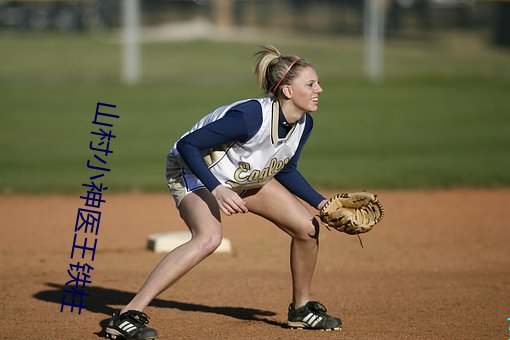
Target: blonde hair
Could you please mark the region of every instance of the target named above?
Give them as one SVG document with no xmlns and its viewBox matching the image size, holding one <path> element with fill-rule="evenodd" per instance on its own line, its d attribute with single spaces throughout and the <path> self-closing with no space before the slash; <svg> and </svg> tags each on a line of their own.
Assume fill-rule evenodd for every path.
<svg viewBox="0 0 510 340">
<path fill-rule="evenodd" d="M 310 62 L 297 56 L 283 55 L 279 52 L 277 48 L 271 45 L 267 45 L 255 54 L 256 60 L 254 70 L 259 87 L 267 94 L 274 94 L 277 98 L 280 91 L 281 86 L 289 84 L 297 75 L 302 68 L 312 66 Z"/>
</svg>

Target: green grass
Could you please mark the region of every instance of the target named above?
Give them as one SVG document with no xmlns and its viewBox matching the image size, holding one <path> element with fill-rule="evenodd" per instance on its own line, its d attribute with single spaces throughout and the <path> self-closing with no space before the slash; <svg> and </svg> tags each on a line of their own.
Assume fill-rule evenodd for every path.
<svg viewBox="0 0 510 340">
<path fill-rule="evenodd" d="M 87 159 L 96 164 L 88 144 L 95 138 L 89 133 L 97 127 L 92 124 L 97 101 L 114 104 L 118 107 L 108 112 L 120 115 L 112 130 L 117 137 L 111 143 L 112 154 L 105 158 L 112 170 L 102 181 L 112 190 L 165 190 L 164 177 L 165 156 L 174 141 L 199 118 L 219 106 L 238 99 L 262 96 L 252 74 L 252 56 L 261 42 L 214 42 L 205 40 L 145 44 L 143 51 L 143 82 L 135 87 L 120 84 L 120 46 L 109 35 L 3 33 L 0 37 L 0 100 L 0 187 L 2 192 L 83 192 L 81 185 L 98 172 L 86 168 Z M 480 187 L 510 186 L 510 51 L 498 50 L 474 36 L 454 36 L 426 42 L 388 42 L 385 51 L 385 79 L 376 83 L 369 82 L 362 75 L 363 42 L 354 39 L 316 38 L 311 45 L 295 39 L 271 40 L 284 52 L 299 54 L 312 61 L 318 70 L 324 90 L 319 111 L 315 114 L 315 128 L 300 161 L 300 169 L 312 184 L 321 187 L 382 189 L 405 188 Z"/>
</svg>

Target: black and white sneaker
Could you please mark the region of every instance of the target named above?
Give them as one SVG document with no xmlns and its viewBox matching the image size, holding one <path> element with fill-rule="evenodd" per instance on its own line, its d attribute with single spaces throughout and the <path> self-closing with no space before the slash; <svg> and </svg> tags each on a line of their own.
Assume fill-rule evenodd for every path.
<svg viewBox="0 0 510 340">
<path fill-rule="evenodd" d="M 341 330 L 342 324 L 341 319 L 333 317 L 326 314 L 327 310 L 321 303 L 314 301 L 310 301 L 305 305 L 295 310 L 291 303 L 288 309 L 288 326 L 295 329 L 309 329 L 330 331 L 331 330 Z"/>
<path fill-rule="evenodd" d="M 138 340 L 157 340 L 158 338 L 157 330 L 144 326 L 149 323 L 149 319 L 148 315 L 142 312 L 134 310 L 131 310 L 119 315 L 115 313 L 110 320 L 105 330 L 107 338 L 115 339 Z"/>
</svg>

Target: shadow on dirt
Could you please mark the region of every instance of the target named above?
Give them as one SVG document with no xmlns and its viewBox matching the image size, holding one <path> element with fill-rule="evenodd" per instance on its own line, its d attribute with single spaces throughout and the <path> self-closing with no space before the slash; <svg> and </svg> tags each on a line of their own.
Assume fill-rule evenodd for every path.
<svg viewBox="0 0 510 340">
<path fill-rule="evenodd" d="M 160 299 L 156 298 L 151 302 L 150 306 L 156 307 L 177 309 L 183 311 L 210 313 L 222 315 L 242 320 L 253 321 L 259 321 L 281 327 L 286 327 L 286 325 L 271 319 L 265 318 L 277 315 L 274 312 L 242 307 L 222 306 L 211 306 Z M 135 293 L 123 291 L 116 289 L 106 288 L 94 286 L 88 286 L 84 292 L 89 295 L 84 297 L 84 304 L 81 308 L 91 312 L 109 315 L 99 323 L 103 330 L 94 334 L 104 337 L 104 329 L 110 317 L 113 313 L 118 312 L 118 308 L 114 308 L 110 306 L 125 305 L 134 297 Z M 66 286 L 62 284 L 46 283 L 49 289 L 34 294 L 34 298 L 44 301 L 61 304 L 70 304 L 63 306 L 63 311 L 71 311 L 71 304 L 75 304 L 73 312 L 78 313 L 80 297 L 78 293 L 73 303 L 72 293 L 64 293 L 64 290 L 71 291 L 70 286 Z"/>
</svg>

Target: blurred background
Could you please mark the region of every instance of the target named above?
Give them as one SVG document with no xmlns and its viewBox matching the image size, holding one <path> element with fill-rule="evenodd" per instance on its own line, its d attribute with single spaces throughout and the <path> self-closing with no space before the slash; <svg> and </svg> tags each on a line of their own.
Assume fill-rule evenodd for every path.
<svg viewBox="0 0 510 340">
<path fill-rule="evenodd" d="M 45 1 L 0 1 L 0 193 L 83 192 L 82 185 L 98 172 L 87 167 L 87 160 L 94 164 L 94 151 L 88 147 L 99 127 L 93 123 L 97 102 L 117 105 L 107 113 L 119 115 L 112 128 L 111 154 L 104 158 L 111 170 L 103 179 L 111 191 L 165 191 L 164 167 L 166 154 L 176 140 L 198 119 L 220 106 L 241 99 L 263 96 L 253 76 L 253 54 L 264 44 L 275 44 L 283 54 L 295 54 L 310 60 L 318 71 L 324 91 L 318 112 L 314 113 L 315 128 L 300 160 L 300 170 L 317 188 L 357 189 L 396 189 L 510 186 L 510 1 L 438 0 L 169 0 L 93 0 Z"/>
</svg>

